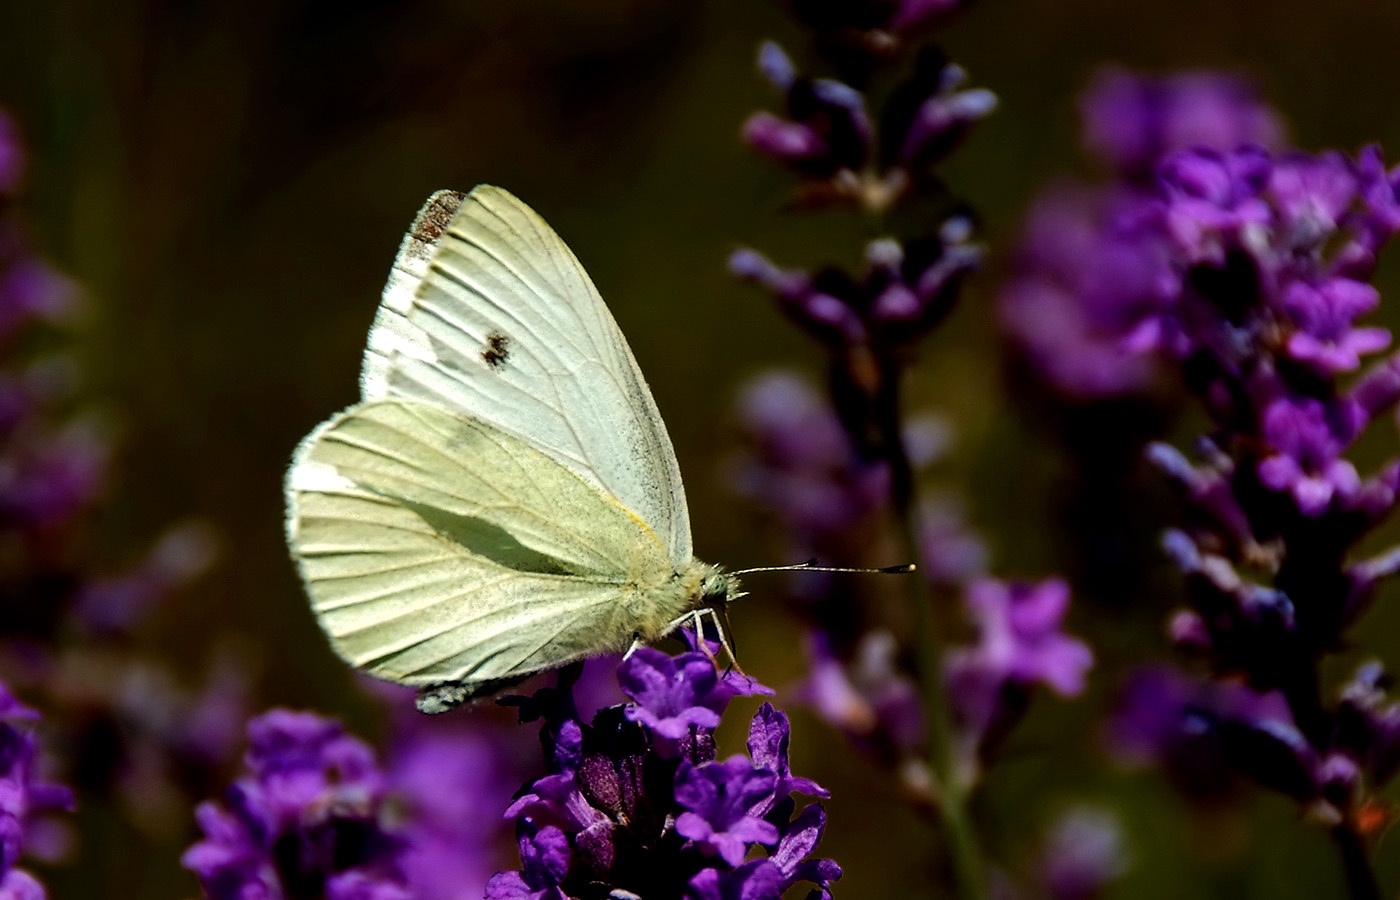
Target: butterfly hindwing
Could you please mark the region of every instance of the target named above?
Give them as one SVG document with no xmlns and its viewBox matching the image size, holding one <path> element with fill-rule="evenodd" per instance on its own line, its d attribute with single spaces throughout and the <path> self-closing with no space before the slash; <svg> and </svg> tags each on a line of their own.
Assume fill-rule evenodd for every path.
<svg viewBox="0 0 1400 900">
<path fill-rule="evenodd" d="M 526 205 L 501 188 L 481 186 L 466 195 L 442 191 L 429 200 L 403 244 L 370 337 L 361 377 L 364 400 L 397 398 L 423 401 L 472 416 L 516 437 L 588 479 L 650 525 L 676 565 L 691 559 L 691 539 L 686 504 L 674 452 L 648 387 L 623 336 L 581 265 L 557 234 Z"/>
<path fill-rule="evenodd" d="M 510 680 L 625 644 L 631 637 L 631 622 L 645 587 L 663 582 L 673 571 L 662 544 L 645 523 L 577 473 L 494 426 L 424 402 L 382 400 L 358 404 L 319 427 L 299 448 L 288 476 L 289 539 L 319 620 L 341 657 L 372 675 L 412 686 L 462 681 L 467 689 Z"/>
</svg>

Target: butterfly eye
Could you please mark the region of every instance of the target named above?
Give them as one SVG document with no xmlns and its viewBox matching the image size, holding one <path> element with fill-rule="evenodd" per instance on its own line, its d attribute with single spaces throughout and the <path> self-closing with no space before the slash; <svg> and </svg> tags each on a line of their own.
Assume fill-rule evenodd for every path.
<svg viewBox="0 0 1400 900">
<path fill-rule="evenodd" d="M 700 588 L 700 602 L 708 604 L 721 604 L 733 599 L 737 588 L 737 581 L 729 575 L 721 572 L 712 572 L 703 578 Z"/>
</svg>

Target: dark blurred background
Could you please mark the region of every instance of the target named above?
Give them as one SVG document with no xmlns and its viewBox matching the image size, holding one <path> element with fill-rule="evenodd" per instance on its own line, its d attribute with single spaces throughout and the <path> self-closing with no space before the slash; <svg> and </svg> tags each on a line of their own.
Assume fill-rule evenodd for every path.
<svg viewBox="0 0 1400 900">
<path fill-rule="evenodd" d="M 32 157 L 25 199 L 39 248 L 88 294 L 76 340 L 85 401 L 118 442 L 111 486 L 89 535 L 94 565 L 119 566 L 174 521 L 193 517 L 213 527 L 220 556 L 211 571 L 168 605 L 142 639 L 193 666 L 228 641 L 257 666 L 257 706 L 288 703 L 342 716 L 361 733 L 375 734 L 373 709 L 318 634 L 283 546 L 281 476 L 293 446 L 314 424 L 355 400 L 363 340 L 401 234 L 430 191 L 492 181 L 534 205 L 581 257 L 629 338 L 672 434 L 689 487 L 698 556 L 738 567 L 775 562 L 716 464 L 734 447 L 734 390 L 755 373 L 778 364 L 820 373 L 820 357 L 758 293 L 730 281 L 723 260 L 736 244 L 755 245 L 785 264 L 855 263 L 861 232 L 845 216 L 784 214 L 789 177 L 739 145 L 741 119 L 773 99 L 753 71 L 758 41 L 776 37 L 805 65 L 803 37 L 776 2 L 665 2 L 661 0 L 428 0 L 424 2 L 133 2 L 126 0 L 13 1 L 0 5 L 0 102 L 19 122 Z M 986 0 L 943 31 L 937 39 L 1002 105 L 942 171 L 980 216 L 992 258 L 949 323 L 925 343 L 911 400 L 943 413 L 957 432 L 953 453 L 930 473 L 939 488 L 963 493 L 970 522 L 991 542 L 995 572 L 1037 577 L 1067 568 L 1056 533 L 1062 456 L 1010 389 L 992 303 L 1026 204 L 1046 182 L 1065 173 L 1094 174 L 1078 147 L 1075 96 L 1107 62 L 1150 71 L 1213 66 L 1255 77 L 1304 149 L 1400 146 L 1400 91 L 1395 91 L 1400 4 L 1375 0 L 1124 3 L 1113 0 Z M 1044 697 L 990 779 L 984 814 L 1007 859 L 1067 802 L 1089 800 L 1120 816 L 1135 866 L 1111 896 L 1307 898 L 1339 894 L 1336 864 L 1320 830 L 1299 821 L 1286 800 L 1246 793 L 1240 806 L 1189 812 L 1158 777 L 1111 768 L 1096 736 L 1115 678 L 1129 661 L 1164 655 L 1161 624 L 1173 588 L 1124 595 L 1101 583 L 1079 603 L 1071 627 L 1094 645 L 1101 661 L 1090 694 L 1071 704 Z M 832 788 L 826 851 L 847 869 L 840 896 L 898 896 L 923 881 L 920 845 L 931 838 L 832 733 L 799 712 L 794 737 L 795 768 Z M 197 891 L 176 860 L 194 833 L 147 838 L 86 809 L 75 868 L 50 880 L 56 896 L 177 898 Z M 759 583 L 735 620 L 750 671 L 779 686 L 802 674 L 791 626 L 764 605 Z M 1400 619 L 1383 600 L 1358 629 L 1359 642 L 1397 657 Z M 1385 844 L 1378 855 L 1383 881 L 1396 884 L 1400 867 Z M 1167 515 L 1161 488 L 1148 488 L 1143 502 Z M 1393 263 L 1382 270 L 1383 295 L 1396 288 Z M 1393 304 L 1382 323 L 1400 326 Z"/>
</svg>

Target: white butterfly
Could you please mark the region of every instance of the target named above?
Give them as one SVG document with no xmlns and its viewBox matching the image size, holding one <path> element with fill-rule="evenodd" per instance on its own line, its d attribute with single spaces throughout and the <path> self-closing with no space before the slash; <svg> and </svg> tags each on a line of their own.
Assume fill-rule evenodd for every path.
<svg viewBox="0 0 1400 900">
<path fill-rule="evenodd" d="M 431 196 L 403 241 L 369 337 L 361 375 L 362 401 L 318 426 L 297 448 L 287 477 L 288 541 L 319 621 L 339 656 L 372 676 L 420 688 L 419 709 L 437 713 L 569 661 L 655 640 L 694 615 L 720 612 L 739 592 L 734 577 L 694 558 L 685 496 L 675 454 L 649 389 L 621 332 L 577 259 L 551 228 L 526 205 L 501 188 L 482 185 L 465 195 L 447 190 Z"/>
</svg>

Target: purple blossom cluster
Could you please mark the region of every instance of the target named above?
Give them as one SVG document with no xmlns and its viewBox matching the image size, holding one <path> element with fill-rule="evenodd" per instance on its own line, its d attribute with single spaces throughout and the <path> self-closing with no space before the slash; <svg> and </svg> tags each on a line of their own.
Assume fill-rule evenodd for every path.
<svg viewBox="0 0 1400 900">
<path fill-rule="evenodd" d="M 1193 607 L 1174 618 L 1172 631 L 1178 642 L 1209 658 L 1218 673 L 1238 673 L 1257 691 L 1283 690 L 1301 727 L 1317 741 L 1333 730 L 1315 694 L 1316 661 L 1339 646 L 1342 632 L 1364 611 L 1380 579 L 1395 569 L 1394 554 L 1352 561 L 1349 551 L 1391 512 L 1400 482 L 1400 461 L 1390 460 L 1364 476 L 1346 454 L 1374 422 L 1400 400 L 1396 358 L 1385 360 L 1341 383 L 1390 342 L 1389 331 L 1357 323 L 1380 299 L 1369 280 L 1380 247 L 1400 227 L 1395 184 L 1373 148 L 1353 158 L 1339 154 L 1274 156 L 1252 145 L 1231 151 L 1191 150 L 1167 158 L 1160 171 L 1160 194 L 1150 213 L 1171 244 L 1180 290 L 1146 314 L 1127 342 L 1176 360 L 1216 427 L 1198 442 L 1198 465 L 1165 443 L 1151 446 L 1150 457 L 1184 489 L 1192 515 L 1185 528 L 1168 532 L 1164 545 L 1187 579 Z"/>
<path fill-rule="evenodd" d="M 1031 688 L 1042 685 L 1061 697 L 1074 697 L 1082 693 L 1094 655 L 1084 642 L 1062 633 L 1063 621 L 1070 604 L 1069 586 L 1061 579 L 1050 579 L 1038 584 L 1000 581 L 984 577 L 966 586 L 965 603 L 975 624 L 976 642 L 968 647 L 954 647 L 947 656 L 946 685 L 953 711 L 969 756 L 967 766 L 985 759 L 997 740 L 1017 719 L 1026 706 Z"/>
<path fill-rule="evenodd" d="M 1003 288 L 999 300 L 1002 326 L 1034 365 L 1038 376 L 1063 395 L 1092 401 L 1145 392 L 1161 379 L 1160 365 L 1151 355 L 1124 352 L 1124 341 L 1147 313 L 1170 301 L 1181 290 L 1174 248 L 1143 210 L 1155 201 L 1157 165 L 1169 153 L 1194 147 L 1229 150 L 1246 143 L 1268 148 L 1279 147 L 1283 130 L 1278 118 L 1243 79 L 1207 72 L 1187 72 L 1153 79 L 1114 69 L 1103 74 L 1086 93 L 1081 108 L 1087 147 L 1111 174 L 1108 182 L 1092 185 L 1067 181 L 1051 188 L 1033 203 L 1021 241 L 1015 274 Z"/>
<path fill-rule="evenodd" d="M 957 217 L 946 222 L 937 239 L 912 241 L 902 244 L 888 237 L 872 241 L 866 247 L 866 269 L 856 278 L 832 266 L 810 274 L 799 269 L 781 269 L 755 250 L 740 249 L 729 260 L 731 274 L 765 288 L 793 322 L 836 352 L 847 348 L 868 346 L 899 347 L 917 339 L 941 322 L 952 308 L 964 278 L 979 267 L 984 253 L 982 246 L 970 243 L 970 223 Z"/>
<path fill-rule="evenodd" d="M 31 874 L 18 866 L 22 855 L 32 847 L 34 824 L 52 812 L 73 808 L 73 797 L 69 788 L 41 780 L 42 763 L 34 735 L 37 713 L 18 702 L 4 685 L 0 683 L 0 896 L 17 900 L 42 900 L 47 896 L 44 886 Z"/>
<path fill-rule="evenodd" d="M 788 760 L 789 726 L 786 716 L 765 702 L 754 715 L 749 731 L 748 754 L 717 760 L 714 731 L 732 698 L 772 692 L 745 676 L 719 671 L 709 654 L 693 650 L 673 656 L 651 648 L 639 648 L 618 665 L 618 680 L 630 702 L 601 709 L 586 723 L 578 715 L 569 689 L 547 689 L 522 702 L 523 718 L 540 718 L 549 774 L 529 784 L 506 812 L 516 823 L 522 868 L 496 874 L 486 886 L 489 900 L 680 896 L 703 900 L 775 900 L 796 883 L 810 883 L 816 896 L 829 897 L 829 884 L 840 877 L 840 868 L 830 860 L 809 858 L 825 828 L 825 813 L 818 802 L 799 807 L 793 792 L 825 798 L 825 789 L 791 773 Z"/>
<path fill-rule="evenodd" d="M 1168 530 L 1162 544 L 1183 576 L 1189 605 L 1172 616 L 1169 633 L 1179 648 L 1202 662 L 1205 675 L 1149 669 L 1129 686 L 1113 728 L 1116 746 L 1132 757 L 1158 759 L 1194 794 L 1211 796 L 1239 774 L 1293 798 L 1334 832 L 1356 897 L 1376 895 L 1361 847 L 1378 791 L 1393 774 L 1399 747 L 1380 663 L 1366 663 L 1334 699 L 1323 688 L 1318 666 L 1342 647 L 1344 633 L 1368 607 L 1381 579 L 1400 569 L 1400 550 L 1357 558 L 1356 547 L 1392 512 L 1400 485 L 1400 458 L 1361 470 L 1351 451 L 1400 398 L 1400 357 L 1372 359 L 1392 342 L 1390 331 L 1364 322 L 1381 300 L 1371 281 L 1382 246 L 1400 229 L 1400 170 L 1388 170 L 1374 146 L 1354 155 L 1271 150 L 1281 130 L 1273 116 L 1236 82 L 1194 75 L 1150 83 L 1115 74 L 1093 91 L 1088 110 L 1091 141 L 1118 170 L 1119 185 L 1093 194 L 1063 194 L 1038 214 L 1046 222 L 1070 223 L 1057 238 L 1044 225 L 1034 228 L 1028 269 L 1004 296 L 1004 313 L 1047 377 L 1065 391 L 1093 397 L 1141 389 L 1152 364 L 1174 372 L 1210 418 L 1211 429 L 1194 443 L 1195 461 L 1168 443 L 1153 443 L 1147 457 L 1179 486 L 1187 510 L 1180 527 Z M 1048 342 L 1033 322 L 1055 317 L 1065 309 L 1067 326 Z"/>
<path fill-rule="evenodd" d="M 930 167 L 958 146 L 972 126 L 995 109 L 996 96 L 984 89 L 967 87 L 967 73 L 935 52 L 921 55 L 912 75 L 895 90 L 877 125 L 861 91 L 840 80 L 801 76 L 792 60 L 778 44 L 770 41 L 760 47 L 758 62 L 760 73 L 784 99 L 784 115 L 763 111 L 755 113 L 743 125 L 743 137 L 752 148 L 795 172 L 803 180 L 802 193 L 807 202 L 852 202 L 875 211 L 884 211 L 930 177 Z"/>
<path fill-rule="evenodd" d="M 406 900 L 410 897 L 403 862 L 403 842 L 387 825 L 385 814 L 386 778 L 368 745 L 346 734 L 337 722 L 311 714 L 275 709 L 248 722 L 249 748 L 245 757 L 246 775 L 228 788 L 223 803 L 203 802 L 195 812 L 203 837 L 184 854 L 183 864 L 197 875 L 209 900 L 246 900 L 253 897 L 275 900 L 303 897 L 324 897 L 328 900 Z"/>
</svg>

